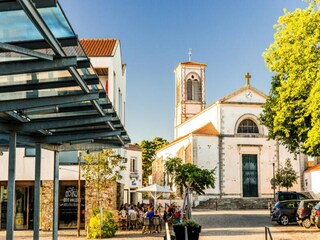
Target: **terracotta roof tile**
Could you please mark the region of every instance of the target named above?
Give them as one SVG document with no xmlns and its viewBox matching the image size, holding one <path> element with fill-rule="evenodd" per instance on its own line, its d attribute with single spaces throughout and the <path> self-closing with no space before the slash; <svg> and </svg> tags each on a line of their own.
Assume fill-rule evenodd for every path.
<svg viewBox="0 0 320 240">
<path fill-rule="evenodd" d="M 313 167 L 314 165 L 314 161 L 308 161 L 308 167 Z"/>
<path fill-rule="evenodd" d="M 209 122 L 209 123 L 198 129 L 193 131 L 192 133 L 194 134 L 209 135 L 218 136 L 219 134 L 218 132 L 211 122 Z"/>
<path fill-rule="evenodd" d="M 179 63 L 182 65 L 193 66 L 205 66 L 206 68 L 207 65 L 202 63 L 189 61 L 187 62 L 183 62 Z"/>
<path fill-rule="evenodd" d="M 317 165 L 312 167 L 311 167 L 304 171 L 307 173 L 308 172 L 320 171 L 320 164 Z"/>
<path fill-rule="evenodd" d="M 80 39 L 80 42 L 85 52 L 89 57 L 108 56 L 114 56 L 115 52 L 115 50 L 118 44 L 118 40 L 116 39 Z"/>
<path fill-rule="evenodd" d="M 126 148 L 127 150 L 138 151 L 142 151 L 142 148 L 139 146 L 132 144 L 128 144 Z"/>
<path fill-rule="evenodd" d="M 167 148 L 172 146 L 176 143 L 188 137 L 193 134 L 197 135 L 212 136 L 219 136 L 219 132 L 216 129 L 211 122 L 209 122 L 203 126 L 193 131 L 192 132 L 178 138 L 168 144 L 160 149 L 159 149 L 155 152 L 157 153 Z"/>
</svg>

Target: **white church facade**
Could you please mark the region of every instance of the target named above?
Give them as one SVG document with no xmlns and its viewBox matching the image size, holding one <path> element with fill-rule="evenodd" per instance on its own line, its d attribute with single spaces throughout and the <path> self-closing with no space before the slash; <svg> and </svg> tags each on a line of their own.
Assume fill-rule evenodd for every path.
<svg viewBox="0 0 320 240">
<path fill-rule="evenodd" d="M 168 183 L 168 177 L 164 172 L 163 165 L 168 157 L 181 157 L 183 161 L 195 164 L 202 168 L 215 169 L 216 184 L 214 189 L 206 189 L 206 195 L 196 197 L 197 202 L 212 198 L 272 198 L 274 193 L 270 182 L 277 167 L 284 164 L 286 159 L 290 158 L 292 164 L 300 179 L 290 190 L 297 191 L 302 191 L 302 180 L 306 157 L 301 155 L 296 157 L 288 152 L 284 146 L 279 145 L 276 141 L 267 139 L 268 129 L 259 123 L 259 116 L 262 112 L 262 108 L 267 96 L 250 84 L 250 74 L 245 74 L 246 84 L 223 98 L 206 107 L 205 96 L 205 64 L 190 61 L 181 63 L 175 70 L 176 92 L 175 115 L 175 139 L 167 146 L 157 151 L 157 157 L 153 164 L 153 180 L 158 183 Z"/>
</svg>

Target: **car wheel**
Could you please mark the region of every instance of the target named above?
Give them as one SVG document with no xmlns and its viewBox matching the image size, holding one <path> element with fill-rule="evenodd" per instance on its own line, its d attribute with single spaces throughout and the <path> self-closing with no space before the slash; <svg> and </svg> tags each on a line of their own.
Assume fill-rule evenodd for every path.
<svg viewBox="0 0 320 240">
<path fill-rule="evenodd" d="M 304 219 L 302 223 L 305 228 L 310 228 L 311 226 L 311 222 L 309 218 L 305 218 L 307 219 Z"/>
<path fill-rule="evenodd" d="M 287 215 L 282 215 L 280 218 L 280 224 L 284 226 L 285 226 L 289 224 L 289 219 Z"/>
</svg>

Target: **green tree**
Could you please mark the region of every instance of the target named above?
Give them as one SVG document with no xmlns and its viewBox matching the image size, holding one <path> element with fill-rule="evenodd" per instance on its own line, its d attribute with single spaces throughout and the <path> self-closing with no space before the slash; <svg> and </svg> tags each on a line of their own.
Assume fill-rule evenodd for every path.
<svg viewBox="0 0 320 240">
<path fill-rule="evenodd" d="M 98 203 L 100 211 L 102 211 L 102 201 L 107 199 L 103 199 L 102 194 L 105 189 L 110 186 L 110 182 L 115 182 L 122 178 L 121 171 L 125 170 L 125 166 L 123 164 L 123 157 L 114 153 L 114 151 L 110 149 L 106 149 L 101 152 L 84 155 L 83 158 L 85 160 L 85 164 L 81 166 L 82 175 L 86 181 L 86 187 L 91 188 L 92 191 L 96 193 Z"/>
<path fill-rule="evenodd" d="M 152 141 L 145 140 L 141 141 L 140 146 L 142 149 L 142 158 L 143 178 L 143 184 L 146 185 L 148 184 L 148 178 L 152 173 L 152 163 L 155 159 L 157 150 L 163 147 L 169 143 L 168 141 L 164 139 L 159 137 L 155 137 Z"/>
<path fill-rule="evenodd" d="M 320 17 L 319 0 L 314 0 L 309 2 L 309 6 L 305 9 L 297 9 L 293 12 L 285 12 L 283 16 L 279 17 L 278 22 L 275 26 L 276 32 L 274 36 L 274 41 L 263 54 L 266 64 L 270 71 L 275 72 L 275 76 L 272 80 L 271 90 L 260 119 L 263 124 L 269 128 L 269 138 L 276 139 L 287 147 L 290 151 L 295 153 L 302 152 L 317 156 L 320 155 L 320 56 Z"/>
<path fill-rule="evenodd" d="M 82 156 L 86 163 L 82 167 L 82 176 L 86 179 L 86 184 L 94 188 L 99 192 L 107 186 L 110 181 L 114 182 L 122 178 L 121 171 L 125 170 L 125 166 L 123 164 L 123 158 L 119 155 L 115 154 L 115 152 L 111 149 L 107 149 L 100 152 L 86 155 Z"/>
<path fill-rule="evenodd" d="M 294 169 L 293 168 L 290 159 L 286 159 L 285 165 L 284 167 L 280 166 L 275 175 L 275 185 L 278 186 L 280 187 L 278 188 L 284 187 L 288 192 L 288 189 L 292 187 L 294 183 L 297 183 L 298 176 Z"/>
<path fill-rule="evenodd" d="M 200 195 L 205 194 L 204 190 L 210 187 L 213 188 L 215 187 L 215 169 L 211 170 L 206 169 L 202 169 L 197 166 L 193 164 L 189 163 L 184 164 L 181 158 L 177 157 L 167 158 L 165 163 L 165 167 L 172 181 L 172 183 L 176 185 L 185 195 L 185 203 L 187 200 L 188 206 L 187 217 L 191 219 L 191 202 L 189 198 L 188 194 L 194 192 Z"/>
</svg>

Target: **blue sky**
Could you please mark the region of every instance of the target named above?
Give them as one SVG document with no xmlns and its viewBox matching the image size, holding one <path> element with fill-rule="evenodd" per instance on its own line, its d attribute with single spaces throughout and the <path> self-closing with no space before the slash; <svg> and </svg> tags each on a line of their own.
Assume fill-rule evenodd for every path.
<svg viewBox="0 0 320 240">
<path fill-rule="evenodd" d="M 207 105 L 241 87 L 245 84 L 244 74 L 249 71 L 252 76 L 251 85 L 268 94 L 272 75 L 265 66 L 262 56 L 263 51 L 273 42 L 274 25 L 282 14 L 284 8 L 292 11 L 298 7 L 304 8 L 308 5 L 301 0 L 157 0 L 59 0 L 75 31 L 80 38 L 117 38 L 121 40 L 122 56 L 123 62 L 127 64 L 126 128 L 133 143 L 139 142 L 144 139 L 151 140 L 157 136 L 162 137 L 170 141 L 173 140 L 174 124 L 174 101 L 175 95 L 173 69 L 181 62 L 188 61 L 188 48 L 192 48 L 192 61 L 201 62 L 207 64 L 206 77 L 206 99 Z"/>
</svg>

